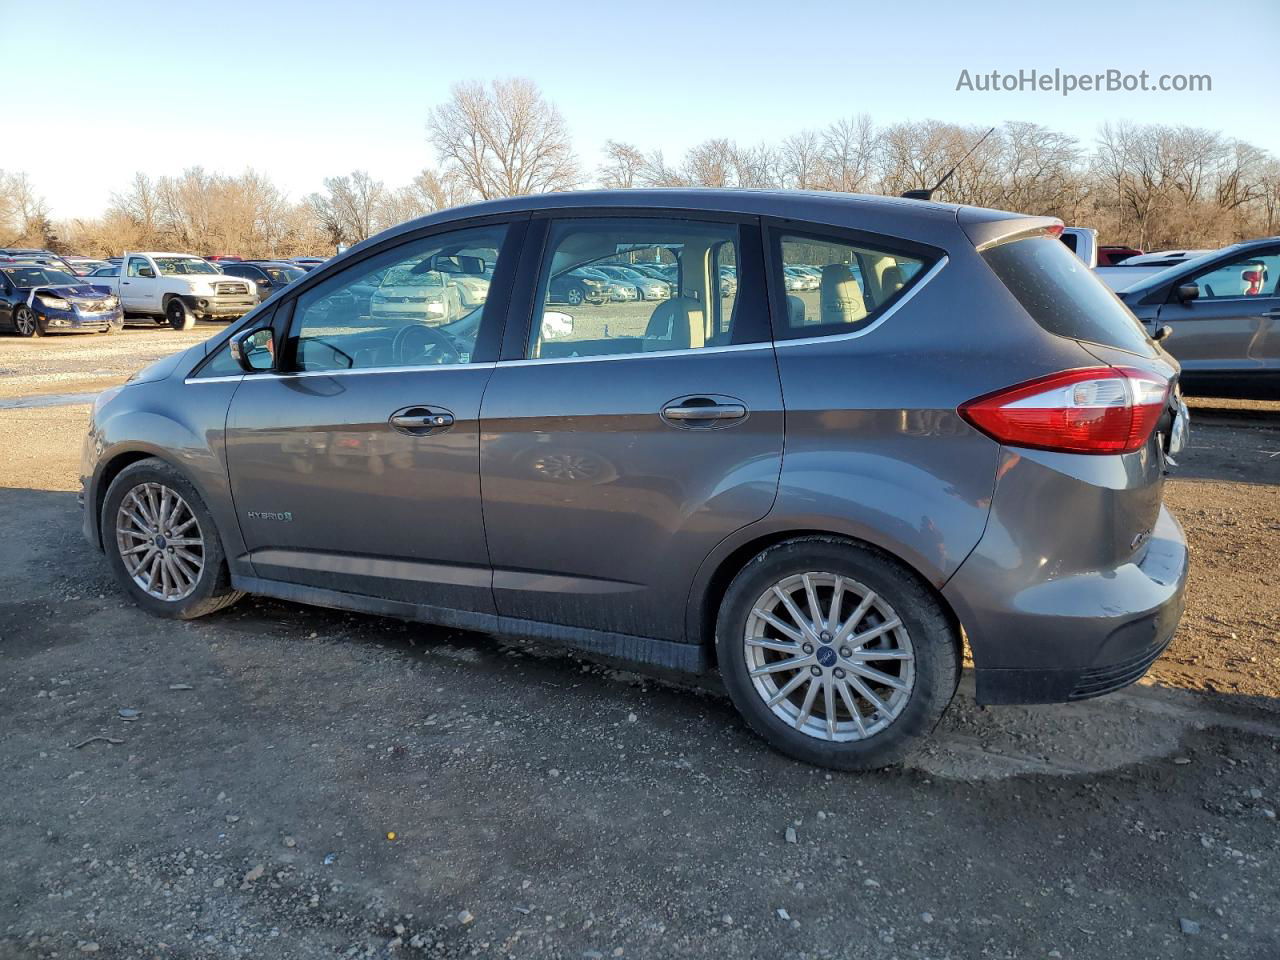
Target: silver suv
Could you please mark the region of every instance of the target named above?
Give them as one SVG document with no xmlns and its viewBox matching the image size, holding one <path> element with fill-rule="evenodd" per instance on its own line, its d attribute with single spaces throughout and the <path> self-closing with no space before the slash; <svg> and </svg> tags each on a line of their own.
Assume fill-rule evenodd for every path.
<svg viewBox="0 0 1280 960">
<path fill-rule="evenodd" d="M 774 746 L 809 763 L 866 769 L 897 761 L 938 722 L 958 684 L 964 638 L 971 648 L 981 702 L 1065 701 L 1105 693 L 1138 679 L 1171 639 L 1181 612 L 1188 555 L 1180 527 L 1161 503 L 1162 475 L 1186 434 L 1175 363 L 1058 239 L 1059 221 L 914 201 L 821 194 L 675 190 L 561 194 L 464 206 L 396 227 L 326 263 L 210 341 L 153 365 L 95 403 L 83 464 L 84 528 L 132 599 L 156 615 L 191 619 L 225 607 L 246 592 L 475 630 L 544 639 L 672 671 L 718 670 L 744 719 Z M 625 262 L 673 276 L 669 297 L 567 307 L 558 284 L 567 271 Z M 457 315 L 415 301 L 413 278 L 465 267 L 491 277 L 485 302 Z M 405 278 L 402 304 L 373 309 L 368 293 L 388 271 Z M 790 265 L 806 265 L 817 284 L 787 284 Z"/>
</svg>

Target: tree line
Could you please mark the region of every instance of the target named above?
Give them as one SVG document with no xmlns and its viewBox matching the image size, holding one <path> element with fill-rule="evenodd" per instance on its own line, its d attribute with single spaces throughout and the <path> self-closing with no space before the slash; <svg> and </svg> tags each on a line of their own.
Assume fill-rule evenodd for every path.
<svg viewBox="0 0 1280 960">
<path fill-rule="evenodd" d="M 1153 249 L 1220 246 L 1237 240 L 1280 233 L 1280 160 L 1259 147 L 1211 129 L 1126 122 L 1104 123 L 1091 144 L 1033 122 L 1007 121 L 983 141 L 986 129 L 932 119 L 877 125 L 865 114 L 837 119 L 824 128 L 801 130 L 773 143 L 745 144 L 729 138 L 710 138 L 669 162 L 661 149 L 608 139 L 598 168 L 588 169 L 574 151 L 571 133 L 562 113 L 527 79 L 461 83 L 426 115 L 427 141 L 439 161 L 404 184 L 387 184 L 362 169 L 324 179 L 321 190 L 296 200 L 258 171 L 229 175 L 193 167 L 176 176 L 137 175 L 112 195 L 102 217 L 55 222 L 25 173 L 0 171 L 0 246 L 40 246 L 89 255 L 117 255 L 125 249 L 170 249 L 260 257 L 331 253 L 405 220 L 470 201 L 589 187 L 733 187 L 825 190 L 893 195 L 934 185 L 956 164 L 956 171 L 937 195 L 937 199 L 1060 217 L 1068 224 L 1098 227 L 1102 241 Z"/>
</svg>

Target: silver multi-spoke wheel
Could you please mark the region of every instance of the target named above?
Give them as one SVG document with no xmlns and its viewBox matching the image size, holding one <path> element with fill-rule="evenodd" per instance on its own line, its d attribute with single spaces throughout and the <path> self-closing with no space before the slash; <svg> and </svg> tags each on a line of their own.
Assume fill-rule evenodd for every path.
<svg viewBox="0 0 1280 960">
<path fill-rule="evenodd" d="M 884 730 L 899 716 L 911 698 L 915 677 L 915 656 L 908 631 L 890 605 L 869 588 L 851 578 L 827 572 L 810 572 L 786 577 L 758 596 L 746 620 L 743 650 L 752 685 L 770 711 L 792 728 L 820 740 L 840 742 L 863 740 Z"/>
<path fill-rule="evenodd" d="M 158 482 L 143 482 L 131 488 L 120 503 L 115 524 L 117 548 L 126 571 L 136 585 L 152 597 L 166 601 L 180 601 L 192 594 L 199 582 L 205 566 L 205 543 L 198 519 L 189 505 L 177 491 Z"/>
</svg>

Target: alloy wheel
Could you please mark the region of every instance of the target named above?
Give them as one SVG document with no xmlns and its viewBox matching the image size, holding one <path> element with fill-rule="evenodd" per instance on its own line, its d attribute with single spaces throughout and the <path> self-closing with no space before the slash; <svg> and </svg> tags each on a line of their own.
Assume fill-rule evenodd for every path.
<svg viewBox="0 0 1280 960">
<path fill-rule="evenodd" d="M 820 740 L 840 742 L 863 740 L 876 735 L 895 721 L 910 700 L 915 680 L 915 656 L 909 633 L 891 606 L 868 587 L 846 576 L 824 571 L 790 575 L 763 592 L 753 605 L 746 622 L 743 651 L 752 686 L 773 714 L 793 729 Z"/>
<path fill-rule="evenodd" d="M 31 337 L 35 331 L 37 321 L 34 314 L 30 308 L 24 307 L 20 307 L 14 312 L 13 317 L 15 325 L 19 333 L 25 337 Z"/>
<path fill-rule="evenodd" d="M 205 544 L 198 519 L 189 505 L 177 491 L 160 483 L 144 481 L 130 489 L 121 502 L 116 517 L 116 545 L 126 571 L 136 585 L 150 596 L 165 601 L 179 601 L 190 595 L 197 587 L 205 566 Z"/>
</svg>

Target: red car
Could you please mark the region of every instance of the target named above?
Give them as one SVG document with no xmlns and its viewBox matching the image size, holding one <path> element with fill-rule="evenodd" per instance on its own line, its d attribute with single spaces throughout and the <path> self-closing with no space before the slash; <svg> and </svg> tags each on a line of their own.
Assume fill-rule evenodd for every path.
<svg viewBox="0 0 1280 960">
<path fill-rule="evenodd" d="M 212 262 L 240 262 L 244 258 L 234 255 L 219 254 L 217 255 L 208 255 L 202 258 Z"/>
<path fill-rule="evenodd" d="M 1098 247 L 1098 266 L 1114 266 L 1133 256 L 1141 255 L 1144 251 L 1132 247 L 1117 245 L 1103 245 Z"/>
</svg>

